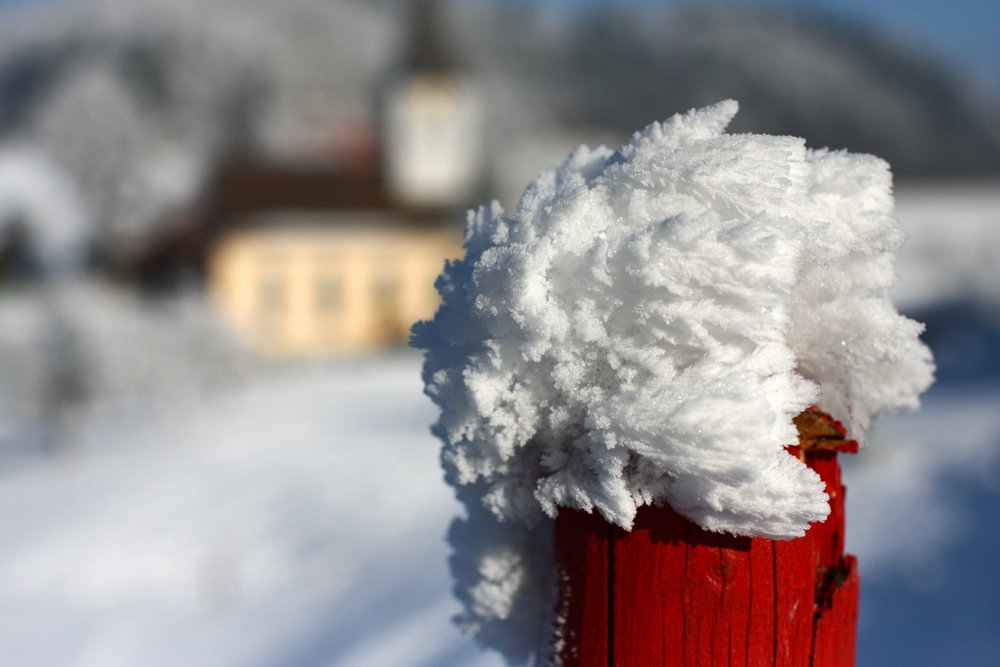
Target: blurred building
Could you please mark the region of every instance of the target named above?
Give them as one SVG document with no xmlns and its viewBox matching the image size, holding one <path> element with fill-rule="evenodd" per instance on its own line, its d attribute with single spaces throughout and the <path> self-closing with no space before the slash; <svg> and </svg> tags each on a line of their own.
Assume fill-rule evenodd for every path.
<svg viewBox="0 0 1000 667">
<path fill-rule="evenodd" d="M 410 58 L 407 66 L 386 90 L 380 132 L 359 131 L 330 162 L 231 164 L 221 171 L 215 185 L 212 217 L 202 241 L 208 289 L 226 319 L 258 351 L 277 356 L 355 353 L 405 343 L 412 323 L 432 316 L 440 301 L 433 285 L 446 260 L 462 256 L 462 236 L 453 213 L 472 199 L 481 180 L 482 129 L 474 84 L 461 76 L 445 54 L 434 4 L 422 1 L 413 4 Z"/>
<path fill-rule="evenodd" d="M 211 213 L 204 222 L 174 237 L 143 265 L 147 282 L 166 275 L 187 263 L 203 274 L 213 301 L 238 334 L 260 352 L 279 356 L 353 353 L 406 342 L 412 323 L 432 316 L 439 302 L 433 281 L 448 260 L 462 255 L 462 231 L 450 209 L 409 206 L 390 196 L 380 172 L 306 165 L 234 164 L 223 169 L 215 182 Z"/>
<path fill-rule="evenodd" d="M 437 227 L 419 228 L 383 214 L 314 214 L 276 213 L 253 219 L 254 227 L 226 234 L 215 244 L 209 259 L 209 283 L 212 296 L 229 322 L 258 350 L 277 355 L 314 355 L 358 352 L 406 342 L 413 322 L 433 316 L 439 302 L 434 283 L 446 260 L 462 257 L 462 239 L 457 230 Z"/>
<path fill-rule="evenodd" d="M 483 155 L 482 112 L 474 80 L 461 75 L 445 49 L 447 41 L 442 33 L 439 14 L 430 0 L 418 0 L 411 6 L 412 42 L 410 48 L 410 60 L 402 76 L 387 91 L 384 114 L 385 173 L 390 195 L 398 202 L 408 206 L 450 208 L 471 202 L 481 182 Z"/>
</svg>

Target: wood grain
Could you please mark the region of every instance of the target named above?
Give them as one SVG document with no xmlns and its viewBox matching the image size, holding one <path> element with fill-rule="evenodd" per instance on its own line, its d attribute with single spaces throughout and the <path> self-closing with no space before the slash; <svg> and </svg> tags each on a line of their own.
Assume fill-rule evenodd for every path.
<svg viewBox="0 0 1000 667">
<path fill-rule="evenodd" d="M 792 447 L 790 454 L 803 457 L 825 482 L 831 505 L 831 514 L 825 523 L 813 525 L 804 537 L 784 542 L 706 532 L 665 505 L 639 508 L 632 531 L 612 526 L 595 514 L 563 509 L 556 520 L 555 548 L 560 570 L 559 625 L 556 638 L 558 658 L 565 667 L 853 667 L 859 584 L 855 557 L 843 555 L 844 493 L 836 451 L 820 449 L 803 453 Z"/>
</svg>

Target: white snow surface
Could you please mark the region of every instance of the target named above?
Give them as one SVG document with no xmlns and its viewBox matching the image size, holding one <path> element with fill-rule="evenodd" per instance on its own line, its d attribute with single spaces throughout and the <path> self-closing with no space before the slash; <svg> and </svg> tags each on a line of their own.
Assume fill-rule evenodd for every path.
<svg viewBox="0 0 1000 667">
<path fill-rule="evenodd" d="M 88 221 L 84 214 L 77 189 L 69 176 L 39 152 L 23 147 L 18 148 L 0 147 L 0 225 L 4 225 L 16 219 L 27 227 L 40 262 L 45 269 L 57 272 L 78 267 L 83 261 L 86 242 L 89 238 Z"/>
<path fill-rule="evenodd" d="M 243 386 L 228 386 L 195 402 L 171 400 L 157 412 L 89 410 L 75 439 L 59 457 L 38 461 L 3 461 L 0 480 L 0 665 L 123 667 L 169 665 L 314 665 L 430 667 L 499 667 L 503 659 L 493 651 L 480 652 L 448 622 L 460 607 L 450 594 L 443 534 L 460 507 L 441 478 L 435 441 L 426 431 L 436 409 L 420 393 L 418 359 L 398 356 L 328 366 L 291 368 L 251 376 Z M 967 509 L 950 502 L 942 482 L 959 474 L 1000 490 L 1000 386 L 931 395 L 920 413 L 881 420 L 872 432 L 871 445 L 846 467 L 849 551 L 858 555 L 868 583 L 892 574 L 907 560 L 918 586 L 929 586 L 925 571 L 936 573 L 935 586 L 948 583 L 941 552 L 960 532 Z"/>
<path fill-rule="evenodd" d="M 480 652 L 448 619 L 460 610 L 449 590 L 444 536 L 459 507 L 441 478 L 436 442 L 426 430 L 435 409 L 420 392 L 419 360 L 409 355 L 328 366 L 294 367 L 257 373 L 245 386 L 227 386 L 196 401 L 170 400 L 157 411 L 88 409 L 53 459 L 3 460 L 0 469 L 0 665 L 135 667 L 178 665 L 248 666 L 274 665 L 442 667 L 457 666 L 499 667 L 499 655 Z"/>
<path fill-rule="evenodd" d="M 974 300 L 993 307 L 1000 303 L 1000 184 L 993 179 L 978 182 L 914 183 L 900 187 L 896 194 L 898 216 L 910 238 L 899 255 L 897 270 L 901 279 L 892 289 L 893 302 L 905 310 L 924 308 L 952 300 Z"/>
<path fill-rule="evenodd" d="M 727 101 L 650 125 L 619 151 L 581 146 L 559 167 L 543 173 L 527 188 L 512 218 L 497 203 L 469 214 L 465 259 L 448 266 L 437 284 L 444 302 L 433 321 L 415 326 L 415 346 L 426 350 L 425 391 L 443 410 L 434 431 L 444 442 L 443 460 L 450 481 L 470 510 L 469 538 L 457 544 L 455 575 L 468 612 L 465 625 L 517 661 L 545 642 L 532 629 L 548 623 L 534 611 L 550 609 L 552 569 L 542 546 L 560 505 L 595 511 L 629 530 L 638 506 L 667 501 L 680 513 L 709 530 L 780 539 L 798 537 L 830 511 L 820 478 L 782 448 L 798 440 L 792 417 L 814 402 L 847 424 L 852 437 L 861 438 L 875 416 L 919 404 L 918 397 L 934 380 L 931 353 L 917 338 L 923 326 L 900 315 L 889 299 L 894 255 L 906 235 L 892 215 L 891 173 L 886 162 L 872 156 L 807 149 L 801 138 L 723 133 L 739 107 Z M 523 638 L 517 648 L 503 646 L 512 634 Z"/>
<path fill-rule="evenodd" d="M 905 583 L 922 593 L 947 583 L 946 549 L 950 543 L 969 536 L 970 527 L 976 522 L 976 507 L 962 506 L 948 485 L 959 481 L 968 488 L 980 487 L 996 495 L 1000 492 L 1000 387 L 995 381 L 947 388 L 937 387 L 918 414 L 895 415 L 880 421 L 871 431 L 870 446 L 858 456 L 841 457 L 846 487 L 846 549 L 858 555 L 862 576 L 903 573 Z"/>
</svg>

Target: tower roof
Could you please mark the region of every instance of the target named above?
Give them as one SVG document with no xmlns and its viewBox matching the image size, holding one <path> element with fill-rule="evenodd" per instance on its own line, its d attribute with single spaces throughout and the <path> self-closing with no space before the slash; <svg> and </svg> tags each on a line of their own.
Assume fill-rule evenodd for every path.
<svg viewBox="0 0 1000 667">
<path fill-rule="evenodd" d="M 456 69 L 456 63 L 447 45 L 443 14 L 438 0 L 412 0 L 410 7 L 410 42 L 406 69 L 417 72 L 448 72 Z"/>
</svg>

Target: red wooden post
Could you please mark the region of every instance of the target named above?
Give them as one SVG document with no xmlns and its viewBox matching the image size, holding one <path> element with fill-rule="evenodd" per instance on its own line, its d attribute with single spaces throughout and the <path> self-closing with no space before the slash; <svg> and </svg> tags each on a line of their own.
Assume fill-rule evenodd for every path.
<svg viewBox="0 0 1000 667">
<path fill-rule="evenodd" d="M 859 587 L 855 557 L 843 555 L 844 493 L 836 451 L 856 451 L 857 444 L 845 439 L 842 426 L 814 408 L 796 418 L 801 446 L 788 448 L 821 476 L 830 495 L 831 513 L 825 523 L 813 525 L 805 536 L 787 542 L 706 532 L 666 506 L 640 508 L 630 533 L 609 524 L 597 515 L 569 509 L 561 510 L 555 524 L 555 551 L 560 570 L 559 625 L 556 640 L 557 663 L 565 667 L 853 667 Z"/>
</svg>

